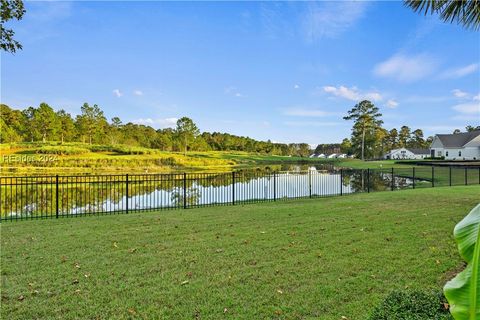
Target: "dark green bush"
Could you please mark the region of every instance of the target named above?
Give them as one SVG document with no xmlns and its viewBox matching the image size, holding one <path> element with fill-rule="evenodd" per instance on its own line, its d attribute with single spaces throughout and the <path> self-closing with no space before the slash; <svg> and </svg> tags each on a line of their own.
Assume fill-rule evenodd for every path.
<svg viewBox="0 0 480 320">
<path fill-rule="evenodd" d="M 442 292 L 424 292 L 416 290 L 399 291 L 399 290 L 391 292 L 380 305 L 376 307 L 368 319 L 371 320 L 454 320 L 445 306 L 447 302 Z"/>
<path fill-rule="evenodd" d="M 75 155 L 88 153 L 89 151 L 88 149 L 76 147 L 66 146 L 44 146 L 40 147 L 31 149 L 33 153 L 42 154 L 46 154 L 65 155 Z"/>
</svg>

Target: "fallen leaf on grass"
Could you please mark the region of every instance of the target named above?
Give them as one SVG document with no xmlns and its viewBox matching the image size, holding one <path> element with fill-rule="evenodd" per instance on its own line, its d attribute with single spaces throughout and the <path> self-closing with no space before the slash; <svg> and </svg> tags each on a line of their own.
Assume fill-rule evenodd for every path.
<svg viewBox="0 0 480 320">
<path fill-rule="evenodd" d="M 129 250 L 130 253 L 134 253 L 138 250 L 135 248 L 133 248 Z"/>
<path fill-rule="evenodd" d="M 21 295 L 18 297 L 18 301 L 23 301 L 24 300 L 24 296 L 22 295 Z"/>
<path fill-rule="evenodd" d="M 228 312 L 228 309 L 226 308 L 225 307 L 223 312 L 226 313 Z"/>
<path fill-rule="evenodd" d="M 127 310 L 130 314 L 135 315 L 137 314 L 136 310 L 132 308 L 130 308 Z"/>
<path fill-rule="evenodd" d="M 282 294 L 283 294 L 283 291 L 279 289 L 277 289 L 277 293 Z"/>
<path fill-rule="evenodd" d="M 220 253 L 223 252 L 223 249 L 216 249 L 215 251 L 216 253 Z"/>
<path fill-rule="evenodd" d="M 67 257 L 66 256 L 62 256 L 61 258 L 61 262 L 64 263 L 67 261 Z"/>
<path fill-rule="evenodd" d="M 113 246 L 116 248 L 118 248 L 117 242 L 113 242 Z"/>
<path fill-rule="evenodd" d="M 181 284 L 182 286 L 187 284 L 190 282 L 187 280 L 183 281 Z"/>
<path fill-rule="evenodd" d="M 78 279 L 74 279 L 72 282 L 72 284 L 78 284 L 79 282 L 79 280 Z"/>
<path fill-rule="evenodd" d="M 80 269 L 81 268 L 79 263 L 77 262 L 75 262 L 74 267 L 78 269 Z"/>
</svg>

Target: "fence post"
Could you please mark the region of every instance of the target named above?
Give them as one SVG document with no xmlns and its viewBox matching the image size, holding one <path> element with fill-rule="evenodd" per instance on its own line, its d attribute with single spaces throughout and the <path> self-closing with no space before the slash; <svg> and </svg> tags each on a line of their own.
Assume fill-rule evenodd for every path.
<svg viewBox="0 0 480 320">
<path fill-rule="evenodd" d="M 60 176 L 56 175 L 56 216 L 57 220 L 59 216 L 59 177 Z"/>
<path fill-rule="evenodd" d="M 367 168 L 367 193 L 370 193 L 370 170 L 371 169 Z"/>
<path fill-rule="evenodd" d="M 235 173 L 236 172 L 232 171 L 232 205 L 235 205 Z"/>
<path fill-rule="evenodd" d="M 343 169 L 340 169 L 340 196 L 344 195 L 343 194 Z"/>
<path fill-rule="evenodd" d="M 274 170 L 273 175 L 273 196 L 275 202 L 276 200 L 276 173 Z"/>
<path fill-rule="evenodd" d="M 187 207 L 187 192 L 186 187 L 187 189 L 186 182 L 186 172 L 184 172 L 183 175 L 183 208 L 186 209 Z"/>
<path fill-rule="evenodd" d="M 413 175 L 413 189 L 415 189 L 415 167 L 413 167 L 412 169 L 413 173 L 412 171 Z"/>
<path fill-rule="evenodd" d="M 465 176 L 465 185 L 468 185 L 468 181 L 467 174 L 468 176 L 467 167 L 464 168 L 465 172 L 464 174 Z"/>
<path fill-rule="evenodd" d="M 452 168 L 453 167 L 449 166 L 449 186 L 452 186 Z"/>
<path fill-rule="evenodd" d="M 435 186 L 434 181 L 434 167 L 433 164 L 431 170 L 432 168 L 432 175 L 431 180 L 432 178 L 431 184 L 432 182 L 432 187 L 434 187 Z"/>
<path fill-rule="evenodd" d="M 129 176 L 130 175 L 126 174 L 126 211 L 127 215 L 129 211 L 129 206 L 127 205 L 129 205 L 128 201 L 129 203 Z"/>
<path fill-rule="evenodd" d="M 394 191 L 395 184 L 394 177 L 394 169 L 392 166 L 391 171 L 391 191 Z"/>
<path fill-rule="evenodd" d="M 480 185 L 480 166 L 478 169 L 478 179 Z"/>
<path fill-rule="evenodd" d="M 312 198 L 312 189 L 311 176 L 311 172 L 310 168 L 308 172 L 309 184 L 309 198 Z"/>
</svg>

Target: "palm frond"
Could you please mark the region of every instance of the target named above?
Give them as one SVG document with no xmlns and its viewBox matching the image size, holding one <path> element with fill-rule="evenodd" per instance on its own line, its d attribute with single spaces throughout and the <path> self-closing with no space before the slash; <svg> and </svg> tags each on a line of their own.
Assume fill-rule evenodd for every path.
<svg viewBox="0 0 480 320">
<path fill-rule="evenodd" d="M 426 14 L 439 14 L 443 21 L 451 23 L 456 22 L 462 25 L 468 29 L 479 30 L 480 28 L 480 0 L 405 0 L 404 2 L 406 6 L 410 7 L 414 11 Z"/>
</svg>

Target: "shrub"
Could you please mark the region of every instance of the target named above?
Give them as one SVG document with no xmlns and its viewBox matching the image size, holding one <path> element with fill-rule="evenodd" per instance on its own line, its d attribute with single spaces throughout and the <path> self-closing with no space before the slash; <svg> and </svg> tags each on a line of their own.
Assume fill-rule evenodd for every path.
<svg viewBox="0 0 480 320">
<path fill-rule="evenodd" d="M 41 146 L 43 147 L 34 148 L 32 151 L 39 154 L 46 154 L 65 155 L 75 155 L 87 153 L 89 152 L 89 150 L 84 148 L 65 146 Z"/>
<path fill-rule="evenodd" d="M 408 291 L 397 290 L 390 293 L 380 305 L 376 307 L 368 319 L 371 320 L 453 320 L 446 306 L 448 306 L 445 298 L 441 292 L 425 292 L 416 290 Z"/>
<path fill-rule="evenodd" d="M 109 152 L 114 151 L 114 147 L 110 145 L 87 145 L 86 148 L 87 148 L 92 152 Z"/>
<path fill-rule="evenodd" d="M 111 150 L 120 154 L 129 155 L 139 155 L 158 154 L 157 150 L 140 147 L 120 146 L 116 146 Z"/>
</svg>

